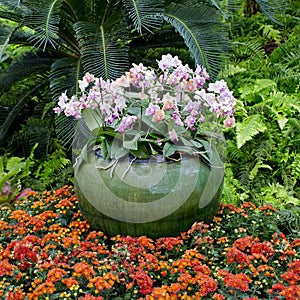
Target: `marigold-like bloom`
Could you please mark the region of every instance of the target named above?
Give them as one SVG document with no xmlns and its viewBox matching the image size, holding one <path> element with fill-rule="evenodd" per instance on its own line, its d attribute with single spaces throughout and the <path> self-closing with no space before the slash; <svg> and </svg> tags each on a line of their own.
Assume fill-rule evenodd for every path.
<svg viewBox="0 0 300 300">
<path fill-rule="evenodd" d="M 79 285 L 79 283 L 75 278 L 71 277 L 67 278 L 65 278 L 61 280 L 62 283 L 66 285 L 69 289 L 73 286 Z"/>
<path fill-rule="evenodd" d="M 212 299 L 217 300 L 224 300 L 225 298 L 226 297 L 220 294 L 214 294 L 212 297 Z"/>
<path fill-rule="evenodd" d="M 264 204 L 266 205 L 260 206 L 258 208 L 259 210 L 264 211 L 268 210 L 276 212 L 278 212 L 278 210 L 273 206 L 269 204 Z"/>
<path fill-rule="evenodd" d="M 53 294 L 56 289 L 53 283 L 51 282 L 47 282 L 40 284 L 33 292 L 28 294 L 27 297 L 30 299 L 38 299 L 40 296 L 45 295 L 49 295 Z"/>
<path fill-rule="evenodd" d="M 253 282 L 252 281 L 250 278 L 250 277 L 243 273 L 237 274 L 232 274 L 225 270 L 220 270 L 218 273 L 218 275 L 223 277 L 223 281 L 227 287 L 230 287 L 241 290 L 241 291 L 246 292 L 249 288 L 249 283 Z"/>
<path fill-rule="evenodd" d="M 15 266 L 10 263 L 8 259 L 5 259 L 0 261 L 0 277 L 5 276 L 3 275 L 9 276 L 13 276 L 13 272 L 16 268 Z"/>
<path fill-rule="evenodd" d="M 228 249 L 227 252 L 226 257 L 227 255 L 227 262 L 229 263 L 233 263 L 236 261 L 241 264 L 243 263 L 250 264 L 250 257 L 246 254 L 235 247 L 232 247 Z"/>
<path fill-rule="evenodd" d="M 94 271 L 93 267 L 84 261 L 76 263 L 73 267 L 74 271 L 74 276 L 81 277 L 79 276 L 84 276 L 85 278 L 90 279 L 92 275 L 93 276 L 95 275 L 95 271 Z"/>
<path fill-rule="evenodd" d="M 81 297 L 77 300 L 103 300 L 103 297 L 101 296 L 94 296 L 90 294 L 87 294 L 83 297 Z"/>
<path fill-rule="evenodd" d="M 54 283 L 59 280 L 67 273 L 66 271 L 59 268 L 55 268 L 51 270 L 48 273 L 47 280 L 48 282 L 52 282 Z"/>
<path fill-rule="evenodd" d="M 300 286 L 298 285 L 293 285 L 286 287 L 279 293 L 280 295 L 285 297 L 286 300 L 296 300 L 300 299 Z"/>
</svg>

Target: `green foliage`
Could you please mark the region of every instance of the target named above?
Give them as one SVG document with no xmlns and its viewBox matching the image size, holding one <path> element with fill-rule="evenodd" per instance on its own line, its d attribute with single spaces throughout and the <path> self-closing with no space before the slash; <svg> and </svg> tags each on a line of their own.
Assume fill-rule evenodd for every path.
<svg viewBox="0 0 300 300">
<path fill-rule="evenodd" d="M 30 154 L 27 158 L 21 157 L 11 157 L 7 155 L 0 157 L 0 191 L 7 190 L 6 186 L 10 192 L 4 195 L 2 194 L 0 198 L 0 202 L 13 203 L 16 196 L 20 193 L 22 189 L 29 188 L 39 191 L 42 191 L 46 189 L 53 189 L 68 184 L 72 184 L 73 174 L 72 165 L 70 159 L 66 156 L 68 152 L 58 144 L 55 145 L 55 150 L 53 151 L 45 157 L 41 158 L 36 158 L 36 151 L 38 153 L 39 145 L 35 143 Z"/>
<path fill-rule="evenodd" d="M 300 238 L 300 205 L 292 205 L 288 204 L 290 205 L 286 205 L 286 208 L 279 211 L 279 213 L 280 219 L 279 224 L 287 230 L 287 233 L 297 238 Z"/>
<path fill-rule="evenodd" d="M 2 156 L 0 158 L 0 206 L 7 206 L 13 209 L 15 199 L 17 195 L 21 192 L 21 181 L 22 181 L 31 174 L 30 167 L 33 165 L 32 160 L 33 156 L 33 152 L 37 145 L 35 145 L 31 154 L 26 160 L 23 158 L 12 156 L 14 157 Z"/>
<path fill-rule="evenodd" d="M 0 0 L 0 7 L 0 46 L 1 44 L 0 61 L 15 59 L 0 73 L 0 118 L 3 122 L 0 127 L 0 143 L 4 144 L 8 136 L 22 135 L 24 128 L 20 131 L 13 124 L 24 124 L 31 131 L 27 118 L 31 115 L 36 103 L 34 99 L 38 99 L 38 104 L 45 106 L 52 101 L 57 101 L 62 92 L 68 91 L 74 95 L 78 90 L 78 79 L 88 72 L 100 77 L 113 79 L 119 77 L 133 62 L 137 63 L 136 56 L 131 54 L 134 50 L 144 57 L 148 50 L 159 48 L 165 52 L 169 49 L 188 49 L 194 63 L 205 65 L 210 71 L 211 76 L 216 76 L 229 52 L 228 40 L 218 8 L 210 5 L 210 1 L 199 2 L 194 0 L 185 1 L 183 5 L 180 1 L 103 1 L 83 1 L 44 0 L 14 1 Z M 66 137 L 64 143 L 70 143 L 72 139 L 72 123 L 61 117 L 55 122 L 60 133 L 59 138 Z M 16 57 L 11 55 L 11 45 L 18 45 L 18 49 L 27 49 Z M 5 100 L 8 90 L 14 100 L 9 103 Z M 54 116 L 50 114 L 48 127 L 53 128 Z M 37 134 L 34 141 L 42 145 L 41 137 Z M 49 141 L 56 137 L 51 135 Z M 25 141 L 23 147 L 28 148 Z M 22 85 L 22 90 L 18 89 Z M 19 139 L 19 143 L 24 141 Z"/>
<path fill-rule="evenodd" d="M 299 25 L 293 24 L 292 30 L 284 26 L 280 27 L 275 24 L 270 24 L 260 15 L 254 15 L 249 18 L 258 22 L 248 24 L 249 19 L 245 19 L 245 23 L 253 27 L 241 27 L 245 30 L 235 37 L 233 58 L 221 75 L 226 78 L 238 99 L 236 114 L 236 125 L 234 130 L 230 129 L 226 131 L 227 147 L 227 158 L 231 172 L 226 176 L 225 187 L 229 186 L 231 192 L 241 194 L 243 199 L 253 201 L 258 204 L 270 203 L 282 209 L 292 206 L 298 207 L 300 196 L 299 165 L 300 113 L 299 96 L 299 80 L 300 76 L 299 53 L 300 46 L 299 39 Z M 271 50 L 265 47 L 271 40 L 275 47 Z M 224 201 L 228 202 L 229 198 L 224 195 Z M 291 24 L 291 20 L 287 17 L 285 21 Z"/>
<path fill-rule="evenodd" d="M 236 125 L 237 147 L 240 148 L 248 141 L 250 140 L 256 135 L 260 132 L 264 132 L 267 128 L 264 124 L 262 116 L 258 114 L 254 114 L 247 117 L 242 121 L 244 122 L 238 123 Z"/>
<path fill-rule="evenodd" d="M 57 188 L 64 185 L 72 182 L 73 172 L 71 162 L 68 158 L 65 157 L 65 153 L 62 149 L 58 149 L 46 157 L 46 159 L 39 161 L 39 165 L 35 165 L 34 178 L 35 179 L 32 183 L 33 189 L 41 191 L 51 188 L 52 189 Z"/>
</svg>

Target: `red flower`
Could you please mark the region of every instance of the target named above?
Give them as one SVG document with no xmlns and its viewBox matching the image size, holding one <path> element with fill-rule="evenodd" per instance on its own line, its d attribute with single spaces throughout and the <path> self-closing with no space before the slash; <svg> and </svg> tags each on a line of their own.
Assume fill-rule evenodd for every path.
<svg viewBox="0 0 300 300">
<path fill-rule="evenodd" d="M 101 296 L 94 296 L 90 294 L 87 294 L 83 297 L 81 297 L 77 300 L 103 300 L 103 297 Z"/>
<path fill-rule="evenodd" d="M 228 259 L 227 260 L 228 263 L 232 263 L 236 261 L 241 264 L 243 263 L 250 264 L 250 258 L 249 256 L 238 249 L 234 247 L 230 248 L 229 248 L 226 255 Z"/>
<path fill-rule="evenodd" d="M 231 287 L 237 289 L 238 289 L 244 292 L 248 291 L 249 287 L 249 283 L 253 282 L 252 281 L 248 275 L 242 273 L 238 274 L 232 274 L 225 270 L 220 270 L 218 273 L 219 276 L 224 276 L 223 281 L 227 287 Z"/>
<path fill-rule="evenodd" d="M 153 284 L 153 282 L 151 278 L 146 272 L 138 271 L 133 276 L 134 280 L 136 281 L 140 288 L 140 292 L 145 295 L 151 293 Z"/>
</svg>

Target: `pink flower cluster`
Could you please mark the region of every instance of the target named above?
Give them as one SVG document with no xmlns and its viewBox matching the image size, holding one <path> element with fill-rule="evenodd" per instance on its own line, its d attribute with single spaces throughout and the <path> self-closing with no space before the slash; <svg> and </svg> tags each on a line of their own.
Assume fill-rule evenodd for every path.
<svg viewBox="0 0 300 300">
<path fill-rule="evenodd" d="M 59 99 L 58 106 L 53 110 L 58 114 L 64 112 L 66 116 L 72 116 L 77 119 L 82 117 L 82 111 L 87 108 L 98 109 L 102 118 L 102 126 L 110 125 L 122 134 L 138 121 L 139 117 L 132 112 L 132 108 L 139 108 L 142 113 L 143 117 L 147 117 L 153 122 L 165 122 L 175 124 L 170 130 L 171 141 L 177 139 L 175 127 L 181 127 L 187 130 L 193 130 L 202 123 L 206 121 L 207 114 L 213 114 L 218 118 L 224 119 L 224 127 L 230 127 L 234 125 L 235 99 L 224 80 L 220 80 L 213 83 L 208 83 L 209 75 L 206 70 L 198 65 L 194 71 L 187 65 L 183 65 L 180 59 L 167 54 L 158 62 L 159 72 L 140 64 L 133 64 L 132 68 L 121 77 L 113 81 L 96 78 L 88 72 L 79 83 L 80 93 L 69 98 L 64 92 Z"/>
</svg>

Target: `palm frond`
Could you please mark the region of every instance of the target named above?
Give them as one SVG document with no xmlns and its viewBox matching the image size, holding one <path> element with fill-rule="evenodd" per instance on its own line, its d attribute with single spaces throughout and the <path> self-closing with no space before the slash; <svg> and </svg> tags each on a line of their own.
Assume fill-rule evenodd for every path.
<svg viewBox="0 0 300 300">
<path fill-rule="evenodd" d="M 161 13 L 163 9 L 162 1 L 158 0 L 123 0 L 125 6 L 128 13 L 129 17 L 132 21 L 135 29 L 141 34 L 144 29 L 150 32 L 162 25 L 162 20 L 155 15 Z"/>
<path fill-rule="evenodd" d="M 1 125 L 0 130 L 0 144 L 1 144 L 5 141 L 5 137 L 10 127 L 13 123 L 16 117 L 23 109 L 28 102 L 34 94 L 46 87 L 49 83 L 47 80 L 45 80 L 36 85 L 29 91 L 25 94 L 23 98 L 18 101 L 16 105 L 14 105 L 7 115 L 5 120 L 3 124 Z"/>
<path fill-rule="evenodd" d="M 77 22 L 74 26 L 78 37 L 82 61 L 82 67 L 83 71 L 92 73 L 96 76 L 105 78 L 106 79 L 114 79 L 120 76 L 129 65 L 128 58 L 128 45 L 122 44 L 121 37 L 124 42 L 126 42 L 126 33 L 124 32 L 123 36 L 116 32 L 111 36 L 110 31 L 106 31 L 106 27 L 102 26 L 99 27 L 97 24 L 85 22 Z"/>
<path fill-rule="evenodd" d="M 190 8 L 185 5 L 178 4 L 173 6 L 162 15 L 163 19 L 172 25 L 175 29 L 183 38 L 185 43 L 189 49 L 192 58 L 194 59 L 195 63 L 203 66 L 207 69 L 212 78 L 216 77 L 224 61 L 226 54 L 229 50 L 229 43 L 223 29 L 224 28 L 221 21 L 220 16 L 217 10 L 209 6 L 206 6 L 202 3 L 201 7 L 197 6 L 193 7 L 192 15 Z"/>
<path fill-rule="evenodd" d="M 59 97 L 63 92 L 68 91 L 69 95 L 76 94 L 76 86 L 78 85 L 78 81 L 83 75 L 82 71 L 80 68 L 80 58 L 67 57 L 58 59 L 53 63 L 51 67 L 50 80 L 50 87 L 52 95 L 52 100 L 57 101 Z"/>
<path fill-rule="evenodd" d="M 242 0 L 229 0 L 223 1 L 209 0 L 210 4 L 215 7 L 220 11 L 224 18 L 228 18 L 230 16 L 235 12 L 241 9 L 242 5 Z"/>
<path fill-rule="evenodd" d="M 259 6 L 262 11 L 269 19 L 278 24 L 282 24 L 281 23 L 278 18 L 278 16 L 282 15 L 286 9 L 287 7 L 287 1 L 283 0 L 255 0 L 256 2 Z"/>
<path fill-rule="evenodd" d="M 36 53 L 27 52 L 22 55 L 3 72 L 1 73 L 0 78 L 0 89 L 6 90 L 12 86 L 15 82 L 23 79 L 27 77 L 35 76 L 40 73 L 43 77 L 49 71 L 53 60 L 47 53 L 37 51 Z M 22 72 L 19 71 L 22 70 Z"/>
<path fill-rule="evenodd" d="M 73 118 L 69 118 L 62 114 L 56 117 L 55 118 L 55 125 L 57 136 L 60 140 L 61 141 L 63 146 L 69 146 L 72 144 L 75 131 L 76 123 L 76 122 Z"/>
<path fill-rule="evenodd" d="M 2 42 L 4 36 L 5 36 L 4 34 L 0 32 L 0 43 L 2 44 L 0 50 L 0 62 L 2 61 L 3 57 L 3 55 L 11 39 L 14 34 L 14 33 L 22 26 L 18 25 L 11 28 L 10 32 L 7 32 L 7 34 L 5 38 L 4 42 Z"/>
<path fill-rule="evenodd" d="M 56 47 L 59 36 L 58 37 L 60 18 L 60 7 L 63 0 L 52 0 L 49 4 L 49 1 L 34 1 L 34 4 L 30 7 L 31 9 L 29 13 L 24 16 L 24 20 L 23 25 L 27 26 L 35 31 L 35 35 L 29 37 L 29 41 L 33 43 L 36 47 L 46 49 L 47 46 L 50 45 L 54 48 Z"/>
</svg>

